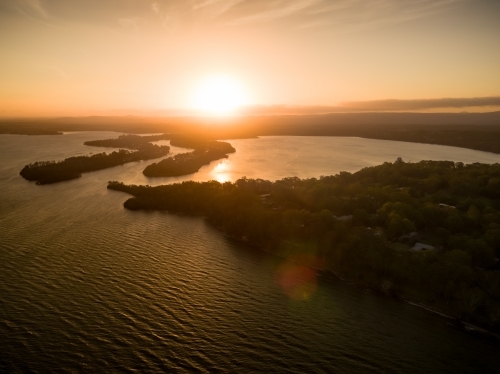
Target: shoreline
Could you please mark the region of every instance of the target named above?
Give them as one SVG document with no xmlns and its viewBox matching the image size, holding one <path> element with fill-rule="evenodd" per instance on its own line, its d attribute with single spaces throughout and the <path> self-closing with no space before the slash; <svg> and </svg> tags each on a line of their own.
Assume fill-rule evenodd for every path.
<svg viewBox="0 0 500 374">
<path fill-rule="evenodd" d="M 324 274 L 326 273 L 332 275 L 343 284 L 357 289 L 361 291 L 377 295 L 386 298 L 388 297 L 411 306 L 427 311 L 429 313 L 454 322 L 453 324 L 447 323 L 461 331 L 484 338 L 492 338 L 500 342 L 500 334 L 489 330 L 475 324 L 464 321 L 441 310 L 430 306 L 418 301 L 402 296 L 393 295 L 395 296 L 386 295 L 374 288 L 360 283 L 354 282 L 342 277 L 332 269 L 316 267 L 311 265 L 305 265 L 301 264 L 301 265 L 318 271 Z M 261 251 L 290 262 L 298 264 L 298 262 L 290 258 L 265 249 L 258 245 L 249 242 L 243 239 L 232 236 L 226 233 L 210 222 L 207 217 L 201 217 L 208 221 L 210 225 L 221 231 L 224 237 L 248 245 Z M 171 212 L 165 211 L 171 214 Z"/>
<path fill-rule="evenodd" d="M 348 173 L 316 179 L 285 179 L 280 182 L 246 179 L 227 185 L 215 185 L 209 182 L 195 182 L 151 188 L 108 181 L 108 188 L 132 195 L 123 205 L 130 210 L 156 210 L 202 216 L 224 236 L 317 272 L 330 274 L 347 284 L 363 290 L 391 297 L 453 321 L 462 330 L 500 339 L 496 312 L 499 305 L 494 282 L 500 274 L 496 272 L 495 252 L 498 248 L 493 240 L 500 239 L 500 211 L 498 203 L 500 195 L 496 195 L 477 181 L 469 183 L 475 193 L 471 196 L 470 191 L 452 189 L 456 179 L 470 181 L 470 176 L 479 173 L 496 181 L 500 166 L 476 163 L 466 165 L 449 161 L 423 161 L 416 163 L 404 163 L 400 158 L 395 162 L 362 169 L 354 174 Z M 450 251 L 419 257 L 410 250 L 407 255 L 394 250 L 410 249 L 411 245 L 401 233 L 430 229 L 417 238 L 439 247 L 440 243 L 448 243 Z M 336 216 L 333 212 L 354 212 L 351 224 L 335 223 Z M 456 268 L 456 263 L 460 263 L 460 273 L 454 278 L 450 276 L 448 268 Z M 431 177 L 439 171 L 443 176 L 438 186 Z M 452 233 L 447 229 L 458 219 L 459 226 Z M 268 201 L 269 191 L 276 192 L 276 197 Z M 396 239 L 401 243 L 396 249 L 390 242 Z M 480 277 L 483 271 L 490 277 L 484 280 Z M 436 279 L 425 276 L 432 270 Z M 452 284 L 444 289 L 445 280 Z M 483 211 L 475 206 L 481 202 Z M 318 188 L 323 193 L 316 197 Z M 235 213 L 239 220 L 234 222 Z"/>
</svg>

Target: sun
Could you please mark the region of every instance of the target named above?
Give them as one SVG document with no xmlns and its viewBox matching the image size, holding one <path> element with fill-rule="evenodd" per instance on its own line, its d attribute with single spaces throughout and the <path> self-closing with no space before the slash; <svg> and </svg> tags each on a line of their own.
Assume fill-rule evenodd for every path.
<svg viewBox="0 0 500 374">
<path fill-rule="evenodd" d="M 195 92 L 194 99 L 194 108 L 206 114 L 219 115 L 228 115 L 235 114 L 239 108 L 247 103 L 247 97 L 245 92 L 239 81 L 229 76 L 219 75 L 208 77 L 201 81 Z"/>
</svg>

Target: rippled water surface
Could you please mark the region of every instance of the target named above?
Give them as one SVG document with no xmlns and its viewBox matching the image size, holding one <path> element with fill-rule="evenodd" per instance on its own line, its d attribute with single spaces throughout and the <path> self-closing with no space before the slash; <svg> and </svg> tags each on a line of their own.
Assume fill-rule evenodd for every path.
<svg viewBox="0 0 500 374">
<path fill-rule="evenodd" d="M 316 291 L 307 301 L 294 301 L 286 295 L 277 279 L 282 260 L 226 238 L 202 219 L 159 212 L 132 212 L 124 210 L 122 204 L 129 195 L 105 189 L 108 179 L 140 184 L 160 184 L 180 180 L 234 180 L 243 176 L 277 180 L 286 176 L 317 177 L 345 170 L 350 171 L 402 157 L 407 161 L 426 159 L 445 159 L 468 162 L 500 162 L 500 155 L 448 147 L 352 138 L 271 137 L 230 141 L 238 151 L 227 159 L 203 167 L 199 173 L 181 178 L 146 179 L 141 172 L 151 161 L 135 163 L 86 174 L 81 179 L 39 187 L 17 175 L 24 165 L 33 161 L 62 159 L 71 156 L 111 150 L 83 146 L 85 140 L 115 137 L 113 133 L 88 132 L 53 136 L 29 136 L 0 135 L 0 372 L 275 372 L 306 373 L 353 372 L 449 372 L 498 372 L 500 365 L 500 344 L 465 334 L 448 325 L 445 320 L 393 300 L 364 293 L 328 278 L 320 277 Z"/>
</svg>

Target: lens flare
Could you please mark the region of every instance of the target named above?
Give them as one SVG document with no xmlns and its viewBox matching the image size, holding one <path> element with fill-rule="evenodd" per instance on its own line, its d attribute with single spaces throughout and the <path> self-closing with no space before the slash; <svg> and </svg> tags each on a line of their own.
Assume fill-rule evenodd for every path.
<svg viewBox="0 0 500 374">
<path fill-rule="evenodd" d="M 276 282 L 282 287 L 285 294 L 294 300 L 304 301 L 310 299 L 317 289 L 317 269 L 314 267 L 318 265 L 317 259 L 310 256 L 293 256 L 282 263 L 277 269 L 275 275 Z"/>
</svg>

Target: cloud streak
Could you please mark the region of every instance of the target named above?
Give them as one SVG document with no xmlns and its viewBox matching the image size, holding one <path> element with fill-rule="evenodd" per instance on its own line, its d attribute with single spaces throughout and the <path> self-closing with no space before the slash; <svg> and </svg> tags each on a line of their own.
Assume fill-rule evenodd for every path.
<svg viewBox="0 0 500 374">
<path fill-rule="evenodd" d="M 130 17 L 132 18 L 123 18 L 118 20 L 118 22 L 122 27 L 129 28 L 136 30 L 138 30 L 140 21 L 140 19 L 135 17 Z"/>
<path fill-rule="evenodd" d="M 274 20 L 284 18 L 301 12 L 317 4 L 322 2 L 322 0 L 297 0 L 293 1 L 280 1 L 274 4 L 274 6 L 262 11 L 257 11 L 256 13 L 244 16 L 225 23 L 225 25 L 240 25 L 273 21 Z"/>
<path fill-rule="evenodd" d="M 148 27 L 155 25 L 171 30 L 180 27 L 204 27 L 208 25 L 215 25 L 227 27 L 235 27 L 265 24 L 278 24 L 290 28 L 303 28 L 330 27 L 338 33 L 350 32 L 391 23 L 399 23 L 427 16 L 436 12 L 443 11 L 456 4 L 473 1 L 471 0 L 148 0 L 105 0 L 87 0 L 83 2 L 73 1 L 68 5 L 69 0 L 10 0 L 4 2 L 0 1 L 0 8 L 13 9 L 33 19 L 46 22 L 49 18 L 53 22 L 83 22 L 108 26 L 122 19 L 140 19 L 144 21 L 139 26 L 149 25 Z"/>
<path fill-rule="evenodd" d="M 443 9 L 456 3 L 471 0 L 376 0 L 305 0 L 253 1 L 253 6 L 249 6 L 249 0 L 240 2 L 234 10 L 237 15 L 223 24 L 233 26 L 270 22 L 291 18 L 300 28 L 315 25 L 322 25 L 331 24 L 340 29 L 346 28 L 350 31 L 366 27 L 373 27 L 381 24 L 403 22 L 427 16 Z M 244 9 L 243 15 L 236 12 Z"/>
<path fill-rule="evenodd" d="M 500 97 L 494 97 L 458 98 L 423 99 L 415 100 L 382 100 L 345 102 L 340 104 L 339 107 L 351 110 L 366 111 L 382 111 L 425 110 L 447 108 L 460 108 L 479 107 L 500 106 Z"/>
<path fill-rule="evenodd" d="M 500 96 L 495 96 L 491 97 L 463 98 L 448 98 L 430 99 L 408 100 L 384 100 L 343 102 L 336 106 L 288 106 L 284 105 L 270 106 L 256 106 L 248 107 L 243 110 L 244 114 L 263 115 L 277 115 L 288 114 L 293 115 L 337 113 L 352 112 L 408 112 L 441 109 L 448 111 L 452 109 L 479 108 L 500 108 Z"/>
</svg>

